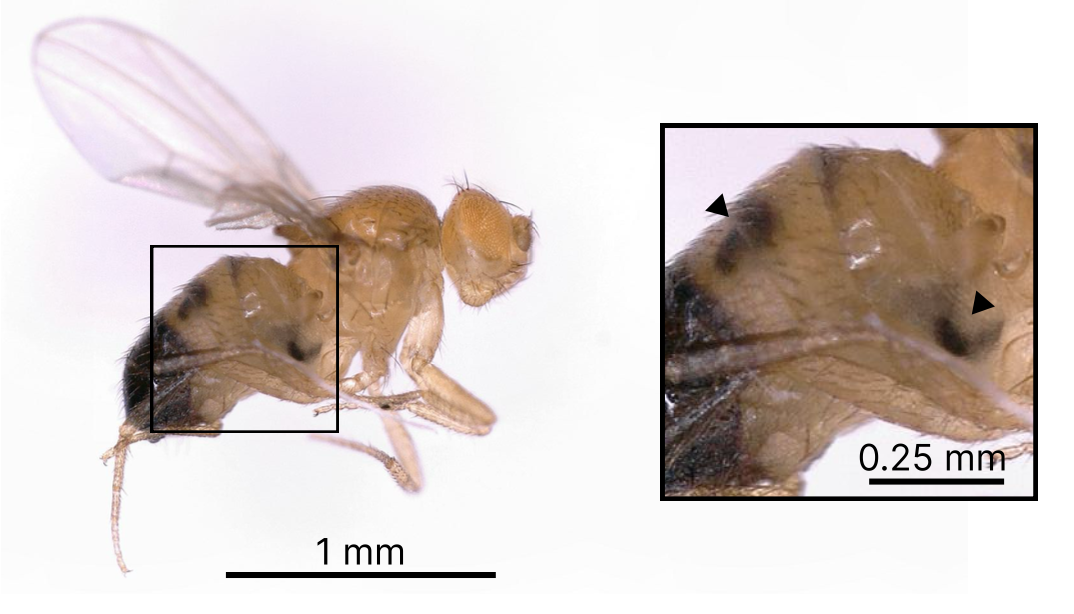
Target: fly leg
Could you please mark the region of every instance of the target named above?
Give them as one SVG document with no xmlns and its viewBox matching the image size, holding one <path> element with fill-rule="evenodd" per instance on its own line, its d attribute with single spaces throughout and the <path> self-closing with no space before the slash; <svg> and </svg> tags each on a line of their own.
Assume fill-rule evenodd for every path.
<svg viewBox="0 0 1074 614">
<path fill-rule="evenodd" d="M 124 477 L 125 463 L 129 446 L 139 441 L 150 439 L 158 439 L 164 436 L 138 429 L 130 424 L 125 424 L 120 427 L 119 437 L 116 444 L 102 455 L 101 460 L 105 462 L 114 458 L 114 471 L 112 491 L 111 514 L 111 530 L 114 550 L 118 566 L 124 574 L 130 571 L 126 566 L 121 549 L 119 537 L 119 522 L 122 488 Z M 212 431 L 219 430 L 222 426 L 219 421 L 208 425 L 188 427 L 192 430 L 203 430 Z M 215 432 L 204 433 L 179 433 L 195 436 L 205 436 L 214 437 L 220 434 Z"/>
<path fill-rule="evenodd" d="M 387 376 L 388 370 L 387 353 L 381 353 L 365 352 L 363 356 L 363 371 L 355 376 L 342 379 L 339 383 L 340 390 L 345 393 L 389 411 L 401 409 L 403 404 L 417 398 L 418 392 L 385 396 L 381 396 L 382 384 Z M 340 400 L 339 409 L 360 409 L 367 408 L 354 403 Z M 336 404 L 320 406 L 314 410 L 314 415 L 325 413 L 336 409 Z M 364 391 L 366 395 L 360 395 Z"/>
<path fill-rule="evenodd" d="M 420 402 L 420 393 L 416 391 L 386 396 L 369 396 L 355 395 L 355 398 L 386 411 L 396 411 L 404 409 L 410 409 L 412 404 Z M 339 406 L 340 410 L 361 409 L 368 409 L 368 406 L 362 405 L 341 399 Z M 317 415 L 334 411 L 337 407 L 334 403 L 321 406 L 314 409 L 314 414 Z"/>
<path fill-rule="evenodd" d="M 281 399 L 303 404 L 321 402 L 336 396 L 336 387 L 322 378 L 307 365 L 255 341 L 252 345 L 221 349 L 202 350 L 179 356 L 158 359 L 154 367 L 156 374 L 162 374 L 214 366 L 229 377 L 265 394 Z M 416 393 L 383 397 L 376 394 L 369 396 L 357 396 L 348 394 L 351 402 L 341 401 L 340 407 L 370 409 L 383 404 L 389 404 L 388 409 L 397 409 L 399 405 L 416 397 Z M 315 413 L 322 413 L 336 408 L 334 404 L 316 409 Z M 379 391 L 378 387 L 369 389 Z"/>
<path fill-rule="evenodd" d="M 316 402 L 334 396 L 335 390 L 307 366 L 287 356 L 260 345 L 209 352 L 192 359 L 200 366 L 238 360 L 242 366 L 255 368 L 258 377 L 244 381 L 245 371 L 233 370 L 230 376 L 260 391 L 278 398 L 304 403 Z M 400 420 L 382 411 L 380 417 L 395 453 L 395 458 L 372 446 L 332 436 L 315 435 L 315 438 L 363 452 L 381 461 L 402 488 L 413 493 L 421 488 L 422 476 L 413 442 Z M 376 396 L 357 396 L 348 394 L 348 400 L 340 402 L 340 407 L 374 409 L 381 408 L 398 409 L 419 396 L 416 392 L 385 397 L 379 395 L 379 376 L 369 388 Z"/>
<path fill-rule="evenodd" d="M 341 390 L 350 394 L 356 394 L 364 391 L 383 380 L 387 375 L 388 371 L 387 354 L 369 352 L 369 355 L 363 354 L 363 371 L 355 376 L 342 379 L 340 383 Z"/>
<path fill-rule="evenodd" d="M 1033 456 L 1035 452 L 1035 445 L 1033 441 L 1016 444 L 1003 448 L 992 453 L 994 455 L 997 453 L 1002 453 L 1005 460 L 1012 460 L 1025 455 Z"/>
<path fill-rule="evenodd" d="M 411 438 L 402 423 L 391 419 L 382 414 L 381 418 L 396 457 L 393 457 L 373 446 L 331 435 L 313 435 L 316 439 L 368 454 L 382 463 L 401 488 L 409 492 L 418 492 L 422 485 L 422 476 L 416 451 Z"/>
<path fill-rule="evenodd" d="M 432 359 L 440 342 L 443 326 L 443 308 L 442 295 L 438 292 L 430 292 L 426 299 L 422 311 L 412 318 L 404 336 L 401 353 L 402 366 L 420 390 L 422 401 L 411 402 L 407 408 L 420 417 L 464 434 L 483 435 L 489 433 L 496 419 L 492 410 L 433 364 Z"/>
</svg>

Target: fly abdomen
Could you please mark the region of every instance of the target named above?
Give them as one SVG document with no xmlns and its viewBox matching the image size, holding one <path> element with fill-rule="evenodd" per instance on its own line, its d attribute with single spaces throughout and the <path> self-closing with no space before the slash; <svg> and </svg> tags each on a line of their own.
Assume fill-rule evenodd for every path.
<svg viewBox="0 0 1074 614">
<path fill-rule="evenodd" d="M 740 373 L 733 376 L 714 372 L 709 377 L 683 382 L 663 382 L 662 418 L 664 422 L 664 489 L 666 495 L 700 486 L 721 486 L 736 483 L 742 476 L 747 466 L 743 449 L 741 411 L 737 404 L 737 396 L 746 376 Z M 729 342 L 733 335 L 733 324 L 729 316 L 710 295 L 695 283 L 682 263 L 674 263 L 665 270 L 662 346 L 665 364 L 670 355 L 685 355 L 700 348 Z"/>
<path fill-rule="evenodd" d="M 158 361 L 166 357 L 172 357 L 184 354 L 186 346 L 181 338 L 162 316 L 157 315 L 151 331 L 148 327 L 128 353 L 123 374 L 123 389 L 127 423 L 141 430 L 150 431 L 150 395 L 154 395 L 152 400 L 153 430 L 159 430 L 187 426 L 198 423 L 192 402 L 191 372 L 166 373 L 153 375 L 151 367 L 150 345 L 152 341 L 153 357 Z"/>
</svg>

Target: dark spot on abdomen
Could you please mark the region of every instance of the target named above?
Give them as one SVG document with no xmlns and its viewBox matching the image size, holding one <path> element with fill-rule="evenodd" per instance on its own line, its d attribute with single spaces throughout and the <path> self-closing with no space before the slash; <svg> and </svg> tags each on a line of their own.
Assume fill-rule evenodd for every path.
<svg viewBox="0 0 1074 614">
<path fill-rule="evenodd" d="M 296 341 L 293 340 L 288 343 L 288 354 L 294 359 L 301 362 L 305 360 L 305 356 L 301 349 L 298 345 Z"/>
<path fill-rule="evenodd" d="M 962 333 L 954 322 L 949 318 L 945 316 L 938 317 L 934 324 L 934 336 L 938 344 L 950 353 L 954 355 L 962 357 L 967 356 L 970 352 L 970 342 Z"/>
<path fill-rule="evenodd" d="M 184 290 L 182 300 L 177 310 L 177 317 L 181 320 L 186 320 L 192 312 L 203 307 L 207 304 L 209 297 L 209 289 L 203 281 L 199 280 L 195 280 L 188 284 Z"/>
<path fill-rule="evenodd" d="M 953 319 L 947 316 L 940 316 L 934 321 L 933 334 L 936 343 L 953 355 L 960 357 L 972 357 L 986 352 L 994 346 L 1001 336 L 1004 321 L 1000 320 L 980 326 L 975 331 L 968 331 L 959 326 Z"/>
<path fill-rule="evenodd" d="M 296 334 L 292 334 L 286 345 L 288 355 L 295 360 L 301 362 L 307 362 L 319 355 L 322 345 L 320 342 L 302 344 L 300 337 Z"/>
<path fill-rule="evenodd" d="M 716 252 L 716 268 L 725 275 L 733 272 L 740 262 L 743 256 L 751 251 L 764 247 L 773 245 L 777 222 L 777 215 L 771 205 L 764 199 L 755 196 L 749 198 L 739 206 L 732 209 L 728 221 L 723 223 L 732 225 Z"/>
<path fill-rule="evenodd" d="M 739 256 L 744 246 L 745 241 L 737 229 L 733 229 L 725 238 L 717 251 L 716 262 L 717 269 L 722 273 L 727 274 L 733 272 L 737 265 Z"/>
</svg>

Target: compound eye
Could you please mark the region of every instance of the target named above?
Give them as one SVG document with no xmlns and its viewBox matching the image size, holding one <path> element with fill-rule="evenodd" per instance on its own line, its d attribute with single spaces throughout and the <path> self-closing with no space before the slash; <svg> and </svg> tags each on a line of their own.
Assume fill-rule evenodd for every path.
<svg viewBox="0 0 1074 614">
<path fill-rule="evenodd" d="M 528 217 L 520 215 L 512 216 L 503 204 L 486 192 L 476 189 L 464 189 L 457 194 L 444 217 L 442 236 L 442 251 L 448 273 L 464 302 L 473 306 L 481 305 L 515 285 L 524 277 L 532 241 L 532 224 Z"/>
</svg>

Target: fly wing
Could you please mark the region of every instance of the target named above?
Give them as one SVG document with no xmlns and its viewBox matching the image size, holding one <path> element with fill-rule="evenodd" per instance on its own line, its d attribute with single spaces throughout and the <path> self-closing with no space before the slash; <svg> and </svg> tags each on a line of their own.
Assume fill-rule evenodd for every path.
<svg viewBox="0 0 1074 614">
<path fill-rule="evenodd" d="M 94 19 L 80 19 L 59 23 L 40 34 L 34 47 L 33 66 L 39 87 L 50 110 L 81 154 L 108 180 L 212 207 L 216 211 L 206 224 L 220 228 L 258 228 L 291 224 L 299 225 L 313 236 L 326 237 L 332 233 L 309 183 L 247 113 L 225 91 L 184 56 L 154 36 L 118 22 Z"/>
</svg>

